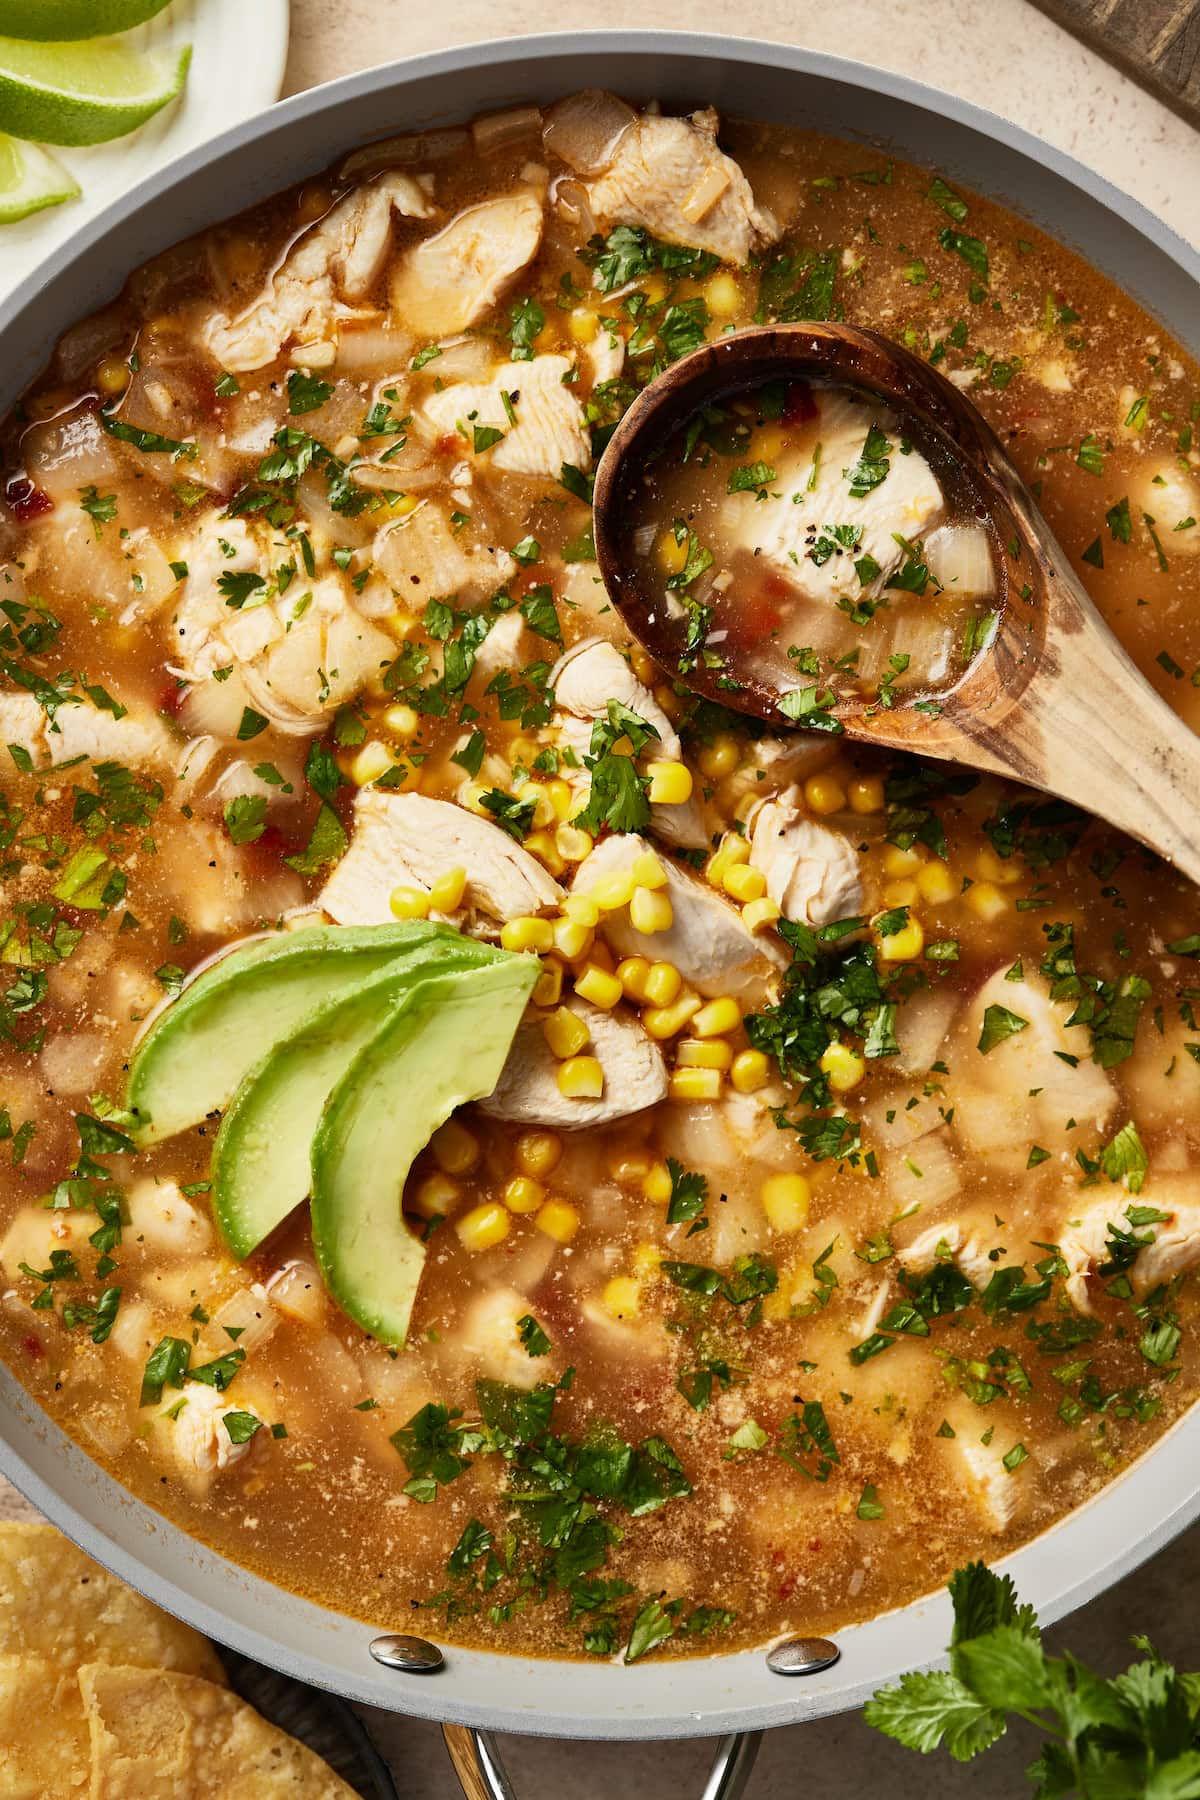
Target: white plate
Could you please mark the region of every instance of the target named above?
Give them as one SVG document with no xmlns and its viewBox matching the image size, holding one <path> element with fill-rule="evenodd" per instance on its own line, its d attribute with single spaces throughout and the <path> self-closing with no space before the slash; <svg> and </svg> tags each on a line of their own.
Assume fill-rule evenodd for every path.
<svg viewBox="0 0 1200 1800">
<path fill-rule="evenodd" d="M 108 143 L 77 150 L 48 147 L 74 174 L 83 191 L 80 197 L 13 224 L 0 225 L 0 294 L 5 294 L 54 248 L 141 177 L 158 169 L 185 151 L 277 100 L 282 84 L 288 43 L 288 0 L 174 0 L 163 13 L 123 36 L 132 48 L 159 49 L 192 43 L 192 59 L 184 94 L 133 133 Z"/>
</svg>

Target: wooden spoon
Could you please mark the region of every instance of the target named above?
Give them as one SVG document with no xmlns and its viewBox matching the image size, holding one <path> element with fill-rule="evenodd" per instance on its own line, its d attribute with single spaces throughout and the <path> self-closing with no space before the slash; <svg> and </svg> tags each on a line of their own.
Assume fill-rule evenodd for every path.
<svg viewBox="0 0 1200 1800">
<path fill-rule="evenodd" d="M 917 693 L 888 711 L 853 697 L 835 709 L 849 737 L 1008 776 L 1080 806 L 1147 845 L 1200 883 L 1200 740 L 1154 691 L 1100 616 L 997 437 L 971 402 L 931 366 L 877 333 L 834 323 L 801 323 L 748 329 L 728 335 L 680 359 L 649 384 L 621 419 L 599 463 L 594 490 L 594 537 L 604 584 L 632 633 L 669 674 L 679 671 L 686 626 L 643 590 L 645 564 L 631 556 L 625 528 L 648 461 L 699 406 L 775 379 L 822 380 L 865 388 L 921 426 L 953 453 L 1006 551 L 1004 609 L 993 641 L 950 690 L 937 693 L 940 714 L 916 710 Z M 722 669 L 690 668 L 686 683 L 723 705 L 787 727 L 778 690 L 731 654 Z M 731 673 L 743 686 L 720 685 Z"/>
</svg>

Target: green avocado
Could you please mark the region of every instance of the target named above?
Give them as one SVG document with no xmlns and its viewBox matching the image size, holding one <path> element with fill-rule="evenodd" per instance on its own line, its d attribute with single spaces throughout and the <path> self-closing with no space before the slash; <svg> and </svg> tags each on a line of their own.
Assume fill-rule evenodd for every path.
<svg viewBox="0 0 1200 1800">
<path fill-rule="evenodd" d="M 359 927 L 317 926 L 254 940 L 222 957 L 186 985 L 178 997 L 161 1011 L 133 1053 L 125 1105 L 138 1116 L 137 1137 L 140 1146 L 152 1144 L 198 1124 L 228 1104 L 247 1072 L 275 1045 L 292 1034 L 318 1006 L 424 944 L 441 939 L 460 943 L 460 933 L 427 921 L 410 921 L 387 926 Z"/>
<path fill-rule="evenodd" d="M 419 979 L 482 964 L 505 954 L 452 931 L 426 939 L 345 994 L 336 995 L 317 1008 L 291 1037 L 273 1046 L 245 1077 L 225 1114 L 215 1142 L 212 1166 L 212 1203 L 222 1232 L 234 1256 L 244 1260 L 309 1193 L 311 1184 L 311 1137 L 327 1099 L 356 1056 L 396 1014 Z"/>
<path fill-rule="evenodd" d="M 394 1017 L 355 1059 L 330 1097 L 312 1143 L 312 1225 L 315 1250 L 327 1288 L 344 1311 L 370 1335 L 386 1345 L 404 1345 L 425 1257 L 425 1245 L 411 1233 L 400 1210 L 404 1185 L 415 1156 L 457 1107 L 493 1092 L 539 969 L 536 958 L 507 954 L 487 965 L 417 982 Z"/>
</svg>

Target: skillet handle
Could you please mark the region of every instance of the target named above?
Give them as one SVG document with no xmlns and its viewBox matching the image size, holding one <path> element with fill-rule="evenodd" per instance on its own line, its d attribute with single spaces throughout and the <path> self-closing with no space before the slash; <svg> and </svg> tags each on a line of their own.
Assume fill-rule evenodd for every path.
<svg viewBox="0 0 1200 1800">
<path fill-rule="evenodd" d="M 516 1800 L 515 1791 L 500 1758 L 495 1738 L 492 1734 L 460 1726 L 444 1725 L 442 1729 L 445 1743 L 466 1800 Z M 762 1732 L 734 1733 L 722 1739 L 700 1800 L 739 1800 L 747 1785 L 761 1744 Z"/>
</svg>

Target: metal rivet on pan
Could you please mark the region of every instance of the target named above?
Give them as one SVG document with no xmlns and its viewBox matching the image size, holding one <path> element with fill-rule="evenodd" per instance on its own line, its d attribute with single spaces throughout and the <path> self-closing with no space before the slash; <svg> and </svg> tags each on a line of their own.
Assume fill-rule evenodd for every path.
<svg viewBox="0 0 1200 1800">
<path fill-rule="evenodd" d="M 443 1666 L 444 1658 L 440 1648 L 429 1640 L 414 1636 L 392 1634 L 377 1637 L 370 1642 L 369 1649 L 373 1658 L 385 1667 L 411 1673 L 426 1674 L 435 1672 Z"/>
<path fill-rule="evenodd" d="M 832 1641 L 820 1638 L 796 1637 L 777 1644 L 769 1651 L 766 1658 L 767 1666 L 773 1673 L 786 1676 L 801 1676 L 819 1672 L 830 1667 L 840 1659 L 840 1650 Z"/>
</svg>

